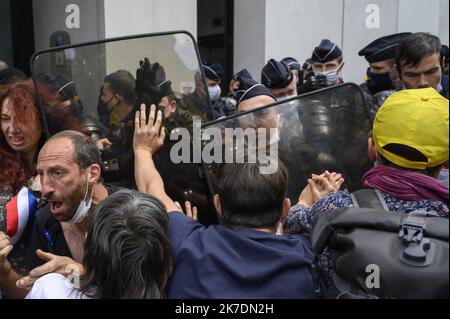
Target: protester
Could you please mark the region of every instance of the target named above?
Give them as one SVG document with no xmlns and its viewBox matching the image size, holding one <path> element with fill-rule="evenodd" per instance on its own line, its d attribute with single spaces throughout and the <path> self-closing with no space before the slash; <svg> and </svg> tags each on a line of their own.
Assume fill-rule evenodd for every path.
<svg viewBox="0 0 450 319">
<path fill-rule="evenodd" d="M 300 236 L 275 236 L 279 224 L 289 209 L 290 201 L 285 198 L 286 192 L 287 175 L 284 166 L 279 162 L 278 170 L 273 174 L 260 174 L 260 163 L 232 164 L 224 164 L 217 177 L 217 193 L 214 197 L 214 203 L 223 225 L 205 227 L 181 213 L 180 208 L 165 193 L 163 181 L 155 167 L 152 158 L 163 143 L 165 134 L 161 127 L 161 112 L 155 117 L 155 106 L 151 107 L 148 123 L 146 119 L 144 106 L 136 115 L 134 144 L 136 173 L 135 177 L 139 190 L 150 194 L 161 200 L 169 213 L 169 235 L 174 261 L 173 273 L 168 286 L 168 298 L 315 298 L 311 273 L 311 265 L 313 257 L 307 238 Z"/>
<path fill-rule="evenodd" d="M 168 216 L 161 202 L 148 195 L 129 190 L 122 190 L 111 195 L 101 202 L 89 217 L 87 228 L 87 235 L 84 247 L 83 267 L 84 273 L 75 272 L 70 276 L 74 279 L 72 285 L 66 277 L 60 274 L 48 274 L 37 280 L 26 299 L 67 299 L 83 298 L 106 299 L 160 299 L 165 297 L 165 287 L 172 268 L 172 262 L 167 234 L 168 226 Z"/>
<path fill-rule="evenodd" d="M 363 176 L 364 187 L 379 190 L 389 210 L 409 213 L 416 210 L 433 211 L 437 213 L 442 217 L 448 218 L 449 212 L 449 192 L 448 188 L 439 183 L 436 178 L 443 165 L 449 158 L 449 114 L 448 101 L 432 88 L 426 89 L 406 90 L 395 93 L 388 98 L 377 113 L 374 121 L 372 137 L 368 139 L 369 158 L 378 164 Z M 300 203 L 292 207 L 284 224 L 285 232 L 291 234 L 309 234 L 318 217 L 336 208 L 349 207 L 354 207 L 351 194 L 345 190 L 334 193 L 327 197 L 310 203 Z M 328 284 L 331 280 L 331 273 L 332 267 L 330 257 L 326 251 L 320 257 L 319 264 L 323 280 Z"/>
</svg>

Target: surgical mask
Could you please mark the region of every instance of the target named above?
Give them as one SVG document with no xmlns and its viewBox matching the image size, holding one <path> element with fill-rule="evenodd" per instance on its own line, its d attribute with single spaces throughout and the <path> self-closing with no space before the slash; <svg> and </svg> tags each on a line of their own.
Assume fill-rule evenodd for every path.
<svg viewBox="0 0 450 319">
<path fill-rule="evenodd" d="M 330 86 L 336 84 L 337 79 L 339 75 L 341 69 L 342 63 L 334 70 L 332 70 L 321 72 L 316 73 L 317 75 L 321 75 L 326 76 L 327 80 L 327 84 Z"/>
<path fill-rule="evenodd" d="M 221 89 L 219 85 L 217 84 L 213 86 L 208 86 L 208 90 L 210 98 L 213 104 L 217 102 L 220 98 L 221 93 Z"/>
<path fill-rule="evenodd" d="M 395 89 L 394 88 L 393 81 L 392 82 L 391 75 L 391 69 L 387 72 L 383 73 L 375 73 L 370 71 L 369 67 L 366 73 L 368 78 L 367 82 L 367 86 L 372 95 L 382 91 Z"/>
<path fill-rule="evenodd" d="M 91 208 L 93 194 L 93 190 L 91 191 L 91 195 L 89 200 L 87 200 L 89 185 L 88 180 L 89 182 L 89 172 L 86 184 L 86 192 L 84 198 L 80 203 L 74 215 L 73 216 L 67 223 L 72 224 L 77 224 L 81 222 L 86 218 L 90 208 Z"/>
</svg>

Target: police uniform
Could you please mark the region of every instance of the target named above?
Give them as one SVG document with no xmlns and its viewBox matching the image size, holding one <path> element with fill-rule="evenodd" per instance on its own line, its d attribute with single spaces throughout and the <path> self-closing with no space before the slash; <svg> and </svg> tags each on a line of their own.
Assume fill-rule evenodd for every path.
<svg viewBox="0 0 450 319">
<path fill-rule="evenodd" d="M 323 39 L 318 46 L 314 49 L 311 57 L 312 61 L 323 63 L 325 63 L 336 59 L 342 56 L 342 52 L 338 45 L 334 43 L 327 39 Z"/>
<path fill-rule="evenodd" d="M 315 47 L 312 53 L 311 60 L 313 62 L 328 63 L 326 62 L 332 61 L 342 56 L 342 52 L 338 45 L 334 43 L 327 39 L 323 39 L 317 47 Z M 304 83 L 299 89 L 299 94 L 307 93 L 313 91 L 333 85 L 335 84 L 330 82 L 336 82 L 336 78 L 331 81 L 325 75 L 317 74 L 313 74 L 306 79 Z M 343 83 L 343 79 L 339 78 L 339 83 Z"/>
<path fill-rule="evenodd" d="M 222 67 L 219 63 L 215 62 L 211 64 L 203 64 L 202 68 L 206 78 L 210 80 L 215 81 L 219 83 L 224 74 L 224 71 Z M 223 109 L 223 105 L 219 103 L 221 91 L 219 85 L 218 92 L 219 96 L 215 101 L 210 94 L 210 98 L 213 108 L 213 114 L 215 119 L 218 118 L 225 116 L 225 113 Z M 208 86 L 208 93 L 210 89 Z"/>
<path fill-rule="evenodd" d="M 369 115 L 372 122 L 377 111 L 386 98 L 396 89 L 390 77 L 390 72 L 379 74 L 371 72 L 369 67 L 366 73 L 367 78 L 366 82 L 360 85 L 360 86 L 363 91 L 369 107 Z M 395 58 L 395 51 L 401 41 L 407 36 L 412 33 L 407 32 L 405 33 L 398 33 L 382 37 L 375 40 L 359 51 L 359 56 L 364 56 L 368 63 L 373 63 L 393 59 Z"/>
<path fill-rule="evenodd" d="M 299 87 L 300 86 L 303 84 L 304 78 L 304 69 L 303 71 L 302 66 L 299 62 L 299 61 L 294 58 L 290 57 L 287 57 L 283 59 L 279 62 L 286 64 L 290 70 L 297 70 L 298 77 L 297 78 L 297 92 Z"/>
<path fill-rule="evenodd" d="M 237 112 L 237 107 L 236 92 L 229 92 L 227 96 L 225 97 L 221 97 L 214 107 L 223 110 L 223 112 L 225 116 L 230 116 Z M 241 81 L 242 78 L 252 78 L 252 76 L 247 69 L 244 68 L 238 72 L 233 75 L 232 80 L 235 81 Z"/>
<path fill-rule="evenodd" d="M 294 76 L 292 72 L 287 65 L 281 62 L 277 61 L 271 58 L 267 63 L 262 70 L 261 75 L 261 83 L 266 87 L 270 89 L 281 89 L 287 87 L 292 81 Z"/>
<path fill-rule="evenodd" d="M 301 71 L 302 69 L 302 68 L 299 62 L 295 58 L 291 57 L 287 57 L 283 59 L 280 62 L 285 64 L 291 70 L 296 70 Z"/>
<path fill-rule="evenodd" d="M 236 81 L 240 81 L 240 79 L 244 77 L 248 78 L 252 78 L 252 76 L 250 72 L 245 68 L 241 70 L 233 75 L 232 79 Z"/>
<path fill-rule="evenodd" d="M 215 62 L 211 64 L 203 64 L 203 66 L 202 67 L 206 78 L 210 79 L 211 80 L 219 82 L 224 74 L 224 71 L 222 67 L 219 63 Z"/>
</svg>

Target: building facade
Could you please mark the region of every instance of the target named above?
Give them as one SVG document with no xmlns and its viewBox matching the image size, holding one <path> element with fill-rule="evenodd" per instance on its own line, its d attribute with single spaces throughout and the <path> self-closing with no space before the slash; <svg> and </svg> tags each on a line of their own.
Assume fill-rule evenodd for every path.
<svg viewBox="0 0 450 319">
<path fill-rule="evenodd" d="M 1 45 L 0 58 L 18 67 L 26 68 L 32 52 L 59 45 L 137 34 L 179 30 L 187 30 L 198 40 L 201 56 L 205 60 L 216 60 L 222 63 L 226 70 L 226 81 L 234 72 L 247 67 L 256 80 L 260 80 L 260 70 L 269 58 L 281 59 L 290 55 L 302 62 L 311 56 L 313 48 L 325 37 L 341 46 L 346 64 L 343 70 L 344 80 L 358 83 L 362 82 L 367 66 L 366 61 L 356 53 L 375 38 L 392 33 L 408 31 L 412 32 L 425 31 L 438 35 L 444 44 L 449 44 L 449 0 L 235 0 L 0 0 Z"/>
</svg>

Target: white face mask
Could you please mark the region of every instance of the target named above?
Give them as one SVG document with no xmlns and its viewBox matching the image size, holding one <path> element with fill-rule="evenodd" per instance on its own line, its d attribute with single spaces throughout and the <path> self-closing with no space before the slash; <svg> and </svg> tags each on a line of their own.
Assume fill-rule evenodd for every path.
<svg viewBox="0 0 450 319">
<path fill-rule="evenodd" d="M 86 200 L 88 193 L 89 185 L 88 180 L 89 182 L 89 172 L 86 184 L 86 192 L 84 198 L 80 203 L 74 215 L 73 216 L 67 223 L 72 224 L 76 224 L 81 222 L 86 218 L 92 203 L 93 192 L 93 188 L 91 192 L 90 198 L 88 201 Z"/>
<path fill-rule="evenodd" d="M 220 98 L 221 93 L 221 89 L 219 85 L 217 84 L 213 86 L 208 86 L 208 90 L 210 98 L 212 103 L 216 103 Z"/>
<path fill-rule="evenodd" d="M 330 86 L 336 84 L 337 79 L 339 76 L 341 70 L 342 62 L 336 69 L 322 72 L 318 72 L 317 75 L 321 75 L 326 76 L 327 80 L 327 84 Z"/>
</svg>

